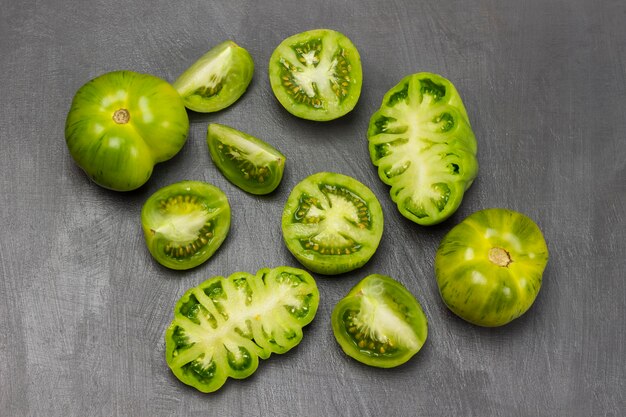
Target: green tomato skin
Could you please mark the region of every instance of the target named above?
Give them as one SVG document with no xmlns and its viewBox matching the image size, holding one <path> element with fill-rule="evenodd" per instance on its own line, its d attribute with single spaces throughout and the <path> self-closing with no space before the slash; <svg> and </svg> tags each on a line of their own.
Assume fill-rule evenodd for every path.
<svg viewBox="0 0 626 417">
<path fill-rule="evenodd" d="M 302 329 L 314 319 L 319 305 L 319 292 L 313 276 L 300 269 L 284 266 L 271 269 L 261 269 L 255 275 L 244 272 L 237 272 L 226 278 L 218 276 L 209 279 L 196 287 L 191 288 L 180 298 L 174 309 L 174 318 L 165 335 L 166 353 L 166 362 L 178 379 L 204 393 L 213 392 L 221 388 L 228 378 L 240 379 L 248 377 L 255 372 L 259 364 L 259 358 L 266 359 L 273 353 L 283 354 L 298 345 L 303 336 Z"/>
<path fill-rule="evenodd" d="M 286 158 L 282 153 L 270 145 L 257 138 L 227 126 L 219 124 L 209 124 L 207 132 L 207 143 L 212 160 L 225 177 L 235 185 L 247 192 L 257 195 L 269 194 L 276 189 L 282 180 Z M 232 154 L 226 153 L 226 149 L 233 149 L 238 158 L 233 158 Z"/>
<path fill-rule="evenodd" d="M 179 76 L 173 85 L 183 99 L 186 107 L 193 111 L 205 113 L 218 111 L 228 107 L 238 100 L 245 92 L 251 82 L 254 71 L 254 60 L 247 50 L 239 46 L 234 42 L 229 40 L 221 43 L 210 50 L 200 58 Z"/>
<path fill-rule="evenodd" d="M 381 108 L 371 117 L 367 135 L 372 163 L 377 166 L 380 179 L 386 184 L 391 186 L 390 195 L 402 215 L 415 223 L 426 226 L 438 224 L 450 217 L 459 207 L 465 192 L 471 185 L 478 173 L 477 146 L 465 107 L 457 90 L 450 81 L 436 74 L 428 73 L 416 73 L 406 77 L 384 95 Z"/>
<path fill-rule="evenodd" d="M 476 212 L 468 217 L 450 231 L 443 239 L 437 251 L 435 259 L 435 273 L 441 297 L 449 309 L 458 316 L 473 324 L 486 327 L 502 326 L 524 314 L 532 305 L 541 287 L 543 273 L 548 261 L 548 249 L 540 229 L 531 219 L 520 213 L 508 209 L 494 208 Z"/>
<path fill-rule="evenodd" d="M 118 191 L 130 191 L 140 187 L 148 180 L 156 163 L 170 159 L 179 152 L 186 140 L 189 127 L 188 117 L 181 98 L 169 83 L 151 75 L 125 71 L 117 71 L 102 75 L 90 81 L 80 88 L 74 97 L 66 120 L 65 131 L 66 142 L 71 155 L 80 168 L 99 186 Z M 115 113 L 124 108 L 130 117 L 126 123 L 119 123 L 114 120 Z"/>
<path fill-rule="evenodd" d="M 427 338 L 428 332 L 428 321 L 418 301 L 401 283 L 388 276 L 377 274 L 373 274 L 360 281 L 333 309 L 331 320 L 334 336 L 345 354 L 360 362 L 373 367 L 386 368 L 396 367 L 405 363 L 421 350 Z M 359 346 L 358 334 L 369 332 L 379 338 L 379 345 L 387 350 L 371 349 L 367 345 L 370 341 L 363 346 Z M 354 323 L 347 323 L 345 317 L 351 312 L 363 318 L 364 327 L 355 329 Z M 385 341 L 392 342 L 391 346 L 385 345 Z"/>
</svg>

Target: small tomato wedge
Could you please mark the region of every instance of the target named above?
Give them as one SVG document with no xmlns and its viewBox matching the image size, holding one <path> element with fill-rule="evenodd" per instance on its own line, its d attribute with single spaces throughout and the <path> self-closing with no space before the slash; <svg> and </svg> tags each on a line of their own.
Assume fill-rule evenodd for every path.
<svg viewBox="0 0 626 417">
<path fill-rule="evenodd" d="M 330 275 L 344 273 L 362 267 L 374 254 L 381 240 L 384 224 L 383 212 L 379 202 L 374 194 L 368 187 L 352 177 L 335 173 L 322 172 L 307 177 L 294 187 L 285 205 L 282 217 L 282 230 L 285 243 L 290 252 L 308 269 L 317 273 Z"/>
<path fill-rule="evenodd" d="M 470 187 L 478 172 L 478 164 L 476 156 L 477 144 L 461 97 L 452 83 L 439 75 L 428 73 L 417 73 L 404 78 L 384 96 L 382 106 L 371 118 L 368 131 L 369 149 L 372 162 L 378 169 L 379 176 L 384 183 L 391 186 L 390 194 L 402 215 L 419 225 L 432 225 L 442 222 L 453 214 L 461 203 L 465 191 Z"/>
<path fill-rule="evenodd" d="M 388 276 L 373 274 L 363 279 L 333 309 L 331 320 L 334 336 L 345 353 L 356 360 L 370 366 L 385 368 L 396 367 L 406 362 L 418 352 L 426 341 L 428 330 L 427 319 L 420 305 L 413 295 L 399 282 Z"/>
<path fill-rule="evenodd" d="M 362 72 L 360 55 L 356 47 L 345 35 L 331 29 L 316 29 L 297 34 L 287 38 L 273 52 L 269 64 L 269 77 L 272 90 L 280 103 L 288 112 L 300 118 L 317 121 L 333 120 L 350 112 L 356 105 L 360 96 L 362 83 Z"/>
<path fill-rule="evenodd" d="M 243 95 L 251 81 L 254 71 L 254 62 L 249 52 L 232 41 L 226 41 L 213 48 L 200 58 L 190 67 L 180 75 L 173 85 L 183 99 L 186 107 L 193 111 L 206 113 L 219 111 L 231 105 Z"/>
<path fill-rule="evenodd" d="M 177 154 L 186 142 L 189 128 L 188 116 L 180 96 L 170 84 L 155 76 L 128 71 L 117 71 L 104 74 L 83 85 L 74 96 L 66 121 L 65 130 L 66 143 L 72 157 L 79 167 L 99 186 L 118 191 L 130 191 L 138 188 L 148 181 L 156 163 L 165 161 Z"/>
<path fill-rule="evenodd" d="M 174 318 L 165 335 L 166 351 L 166 360 L 173 373 L 184 383 L 206 393 L 216 391 L 225 383 L 228 377 L 239 379 L 246 378 L 256 371 L 260 358 L 267 359 L 273 353 L 284 353 L 299 344 L 303 336 L 303 327 L 310 323 L 316 315 L 319 302 L 319 292 L 312 276 L 303 270 L 284 266 L 271 269 L 261 269 L 254 275 L 244 272 L 235 273 L 226 278 L 219 276 L 211 278 L 196 287 L 189 289 L 175 305 Z"/>
<path fill-rule="evenodd" d="M 226 195 L 218 188 L 210 184 L 198 181 L 182 181 L 162 188 L 149 197 L 142 209 L 141 220 L 147 246 L 153 257 L 162 265 L 175 270 L 186 270 L 197 266 L 208 260 L 222 244 L 230 230 L 231 212 Z"/>
<path fill-rule="evenodd" d="M 209 124 L 207 134 L 207 143 L 212 160 L 227 179 L 240 188 L 250 193 L 259 195 L 273 192 L 281 181 L 283 174 L 286 157 L 273 147 L 259 139 L 230 127 L 219 124 Z"/>
<path fill-rule="evenodd" d="M 541 286 L 543 273 L 548 261 L 548 249 L 541 230 L 531 219 L 520 213 L 508 209 L 495 208 L 479 211 L 469 216 L 451 230 L 443 239 L 437 251 L 435 259 L 435 272 L 440 294 L 444 302 L 451 311 L 468 322 L 481 326 L 491 327 L 504 325 L 524 314 L 535 301 Z"/>
</svg>

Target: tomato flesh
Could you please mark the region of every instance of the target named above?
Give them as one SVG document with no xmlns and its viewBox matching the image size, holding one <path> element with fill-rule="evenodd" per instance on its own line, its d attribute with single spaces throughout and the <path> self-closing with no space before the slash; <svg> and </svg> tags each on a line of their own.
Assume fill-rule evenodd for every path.
<svg viewBox="0 0 626 417">
<path fill-rule="evenodd" d="M 451 311 L 468 322 L 481 326 L 491 327 L 504 325 L 524 314 L 534 302 L 541 287 L 543 273 L 549 257 L 547 245 L 539 228 L 529 217 L 509 209 L 495 208 L 480 211 L 472 214 L 451 230 L 443 239 L 437 251 L 435 259 L 435 272 L 440 294 L 444 302 Z"/>
</svg>

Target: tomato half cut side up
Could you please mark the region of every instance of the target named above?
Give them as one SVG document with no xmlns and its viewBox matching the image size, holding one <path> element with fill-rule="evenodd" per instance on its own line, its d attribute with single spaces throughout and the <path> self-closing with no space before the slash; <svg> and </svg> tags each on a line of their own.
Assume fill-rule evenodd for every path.
<svg viewBox="0 0 626 417">
<path fill-rule="evenodd" d="M 360 96 L 362 84 L 362 72 L 360 55 L 354 44 L 344 35 L 336 31 L 327 29 L 316 29 L 293 35 L 284 40 L 274 51 L 269 62 L 269 77 L 272 90 L 280 103 L 291 114 L 304 119 L 316 121 L 326 121 L 336 119 L 350 112 L 356 105 Z"/>
<path fill-rule="evenodd" d="M 272 269 L 261 269 L 255 275 L 244 272 L 237 272 L 226 278 L 218 276 L 209 279 L 196 287 L 189 289 L 178 302 L 174 310 L 174 318 L 165 335 L 167 364 L 179 380 L 203 392 L 215 392 L 230 378 L 239 379 L 248 377 L 255 372 L 259 364 L 259 358 L 266 359 L 273 353 L 285 353 L 300 343 L 303 337 L 303 327 L 310 323 L 316 315 L 319 302 L 319 294 L 315 281 L 306 271 L 285 266 Z"/>
<path fill-rule="evenodd" d="M 317 273 L 329 275 L 344 273 L 361 267 L 374 255 L 382 237 L 384 222 L 382 209 L 376 197 L 369 188 L 354 178 L 342 174 L 323 172 L 307 177 L 294 187 L 285 205 L 282 218 L 282 230 L 285 243 L 290 252 L 308 269 Z"/>
</svg>

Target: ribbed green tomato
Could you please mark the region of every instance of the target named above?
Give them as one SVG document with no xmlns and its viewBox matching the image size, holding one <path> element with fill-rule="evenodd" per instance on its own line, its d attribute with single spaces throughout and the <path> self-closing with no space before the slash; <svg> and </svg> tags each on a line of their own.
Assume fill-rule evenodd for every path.
<svg viewBox="0 0 626 417">
<path fill-rule="evenodd" d="M 119 191 L 133 190 L 144 184 L 150 177 L 155 164 L 169 159 L 176 155 L 185 143 L 189 127 L 188 117 L 182 100 L 174 88 L 167 82 L 154 76 L 127 71 L 117 71 L 102 75 L 88 82 L 77 91 L 66 120 L 65 131 L 66 143 L 74 160 L 94 182 L 103 187 Z"/>
<path fill-rule="evenodd" d="M 285 266 L 272 269 L 261 269 L 254 275 L 244 272 L 234 273 L 227 278 L 216 276 L 187 291 L 178 302 L 174 310 L 174 318 L 165 335 L 167 363 L 175 375 L 183 382 L 203 392 L 213 392 L 220 388 L 229 377 L 240 379 L 250 376 L 258 368 L 259 358 L 266 359 L 273 353 L 284 353 L 300 343 L 303 336 L 302 328 L 314 320 L 319 302 L 319 293 L 315 282 L 311 275 L 302 270 Z"/>
<path fill-rule="evenodd" d="M 371 118 L 368 131 L 369 149 L 372 162 L 377 166 L 380 179 L 391 187 L 390 194 L 402 215 L 421 225 L 432 225 L 442 222 L 454 213 L 461 203 L 464 193 L 471 185 L 478 172 L 478 165 L 476 157 L 477 146 L 464 105 L 458 92 L 451 82 L 438 75 L 429 73 L 417 73 L 404 78 L 384 96 L 382 106 Z"/>
<path fill-rule="evenodd" d="M 533 303 L 541 287 L 543 273 L 548 260 L 548 249 L 540 229 L 531 219 L 520 213 L 507 209 L 495 208 L 480 211 L 472 214 L 451 230 L 444 238 L 437 251 L 435 259 L 435 273 L 442 299 L 452 312 L 469 322 L 482 326 L 491 327 L 504 325 L 524 314 Z"/>
<path fill-rule="evenodd" d="M 427 319 L 418 301 L 401 283 L 388 276 L 373 274 L 363 279 L 333 309 L 331 321 L 335 338 L 347 355 L 367 365 L 384 368 L 399 366 L 407 361 L 421 349 L 427 338 Z"/>
<path fill-rule="evenodd" d="M 218 188 L 210 184 L 198 181 L 183 181 L 161 188 L 149 197 L 142 209 L 141 218 L 146 244 L 153 257 L 162 265 L 175 270 L 186 270 L 204 263 L 216 252 L 226 238 L 230 228 L 231 212 L 226 195 Z"/>
<path fill-rule="evenodd" d="M 286 157 L 275 148 L 261 140 L 245 133 L 224 125 L 214 123 L 208 125 L 207 136 L 207 143 L 212 160 L 226 178 L 240 188 L 250 193 L 259 195 L 271 193 L 279 184 L 282 179 Z"/>
<path fill-rule="evenodd" d="M 354 44 L 344 35 L 331 29 L 317 29 L 304 32 L 288 37 L 274 51 L 269 62 L 269 77 L 272 90 L 280 103 L 290 113 L 301 118 L 317 121 L 333 120 L 350 112 L 356 105 L 360 96 L 362 83 L 362 72 L 360 55 Z"/>
<path fill-rule="evenodd" d="M 215 112 L 223 109 L 231 105 L 243 95 L 252 79 L 254 71 L 254 62 L 249 52 L 232 41 L 226 41 L 214 47 L 201 57 L 178 77 L 173 86 L 183 98 L 186 107 L 197 112 Z"/>
</svg>

